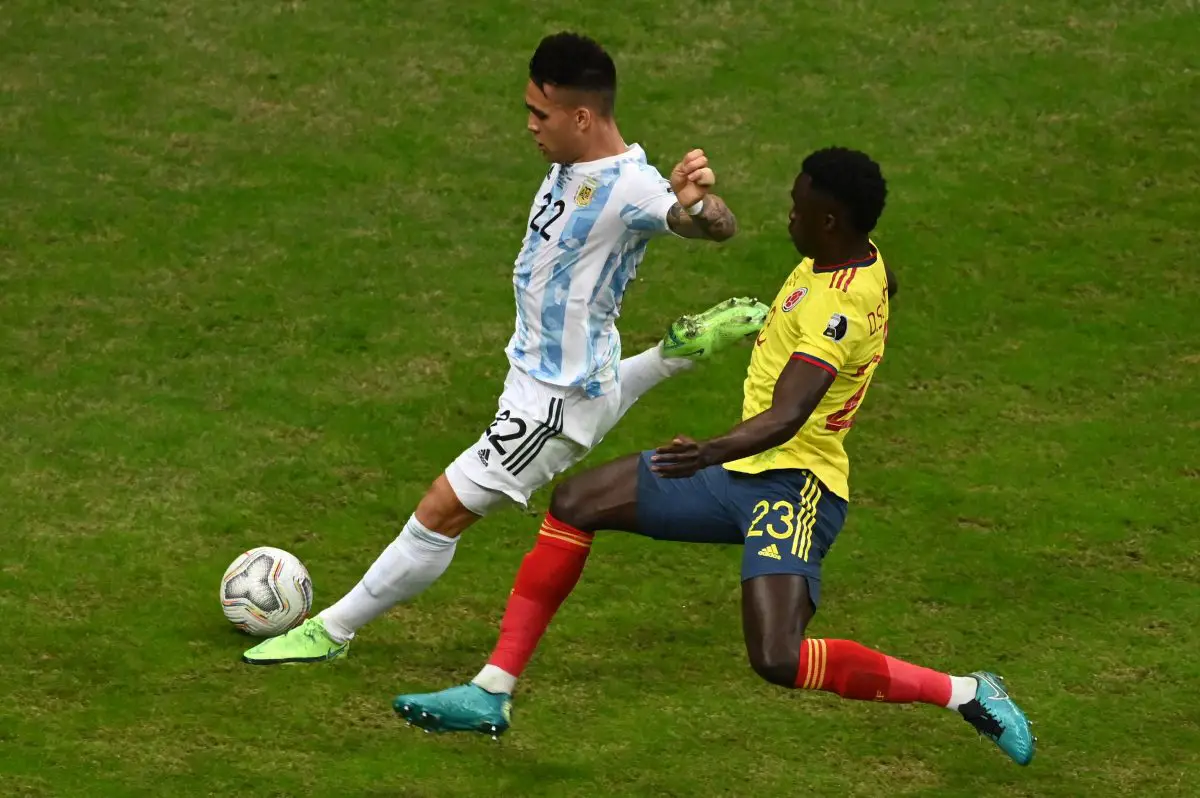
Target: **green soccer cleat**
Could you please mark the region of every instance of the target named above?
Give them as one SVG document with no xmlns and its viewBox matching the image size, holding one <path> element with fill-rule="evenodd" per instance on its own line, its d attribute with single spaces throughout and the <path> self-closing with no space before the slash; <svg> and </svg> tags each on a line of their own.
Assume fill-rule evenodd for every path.
<svg viewBox="0 0 1200 798">
<path fill-rule="evenodd" d="M 491 693 L 472 683 L 433 693 L 397 696 L 393 702 L 394 711 L 410 723 L 429 732 L 439 732 L 470 731 L 490 735 L 495 739 L 509 728 L 511 717 L 511 695 Z"/>
<path fill-rule="evenodd" d="M 961 706 L 958 711 L 980 734 L 991 740 L 1018 765 L 1028 765 L 1033 759 L 1036 740 L 1031 731 L 1031 724 L 1022 711 L 1009 696 L 1003 686 L 1003 679 L 993 673 L 980 671 L 969 674 L 978 681 L 975 699 Z"/>
<path fill-rule="evenodd" d="M 272 665 L 331 661 L 347 656 L 350 641 L 339 643 L 329 635 L 319 617 L 314 617 L 283 634 L 269 639 L 243 653 L 243 662 L 255 665 Z"/>
<path fill-rule="evenodd" d="M 762 329 L 769 307 L 750 298 L 734 298 L 725 301 L 697 315 L 684 315 L 672 323 L 661 343 L 663 356 L 669 358 L 707 359 L 714 353 L 735 343 L 755 335 Z"/>
</svg>

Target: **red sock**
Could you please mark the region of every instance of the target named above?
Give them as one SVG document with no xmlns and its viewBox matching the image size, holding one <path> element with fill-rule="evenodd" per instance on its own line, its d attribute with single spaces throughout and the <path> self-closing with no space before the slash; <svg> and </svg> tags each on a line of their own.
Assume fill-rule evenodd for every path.
<svg viewBox="0 0 1200 798">
<path fill-rule="evenodd" d="M 848 699 L 906 703 L 918 702 L 946 706 L 951 699 L 951 679 L 949 675 L 893 658 L 848 640 L 806 639 L 801 647 L 799 667 L 795 687 L 824 690 Z"/>
<path fill-rule="evenodd" d="M 514 676 L 520 676 L 557 610 L 576 585 L 585 565 L 594 536 L 557 520 L 547 513 L 534 547 L 525 557 L 519 570 L 500 627 L 500 636 L 488 663 Z"/>
</svg>

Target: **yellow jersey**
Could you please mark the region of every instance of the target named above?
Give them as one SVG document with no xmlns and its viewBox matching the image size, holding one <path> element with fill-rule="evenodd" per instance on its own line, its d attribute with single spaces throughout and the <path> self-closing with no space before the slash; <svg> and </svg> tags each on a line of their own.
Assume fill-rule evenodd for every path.
<svg viewBox="0 0 1200 798">
<path fill-rule="evenodd" d="M 834 382 L 795 437 L 775 448 L 725 465 L 729 470 L 753 474 L 776 469 L 808 469 L 836 495 L 849 500 L 849 461 L 843 444 L 886 347 L 889 309 L 885 262 L 872 242 L 870 255 L 864 259 L 817 269 L 810 258 L 803 260 L 792 272 L 774 300 L 753 350 L 744 386 L 743 421 L 769 409 L 778 375 L 791 359 L 798 358 L 834 374 Z"/>
</svg>

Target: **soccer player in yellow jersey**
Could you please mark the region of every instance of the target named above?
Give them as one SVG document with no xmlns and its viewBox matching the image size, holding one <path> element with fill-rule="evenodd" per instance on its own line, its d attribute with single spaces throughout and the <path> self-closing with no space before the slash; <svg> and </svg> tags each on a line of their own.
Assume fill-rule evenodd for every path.
<svg viewBox="0 0 1200 798">
<path fill-rule="evenodd" d="M 569 479 L 556 488 L 536 544 L 522 562 L 502 623 L 500 639 L 487 665 L 471 683 L 432 694 L 397 696 L 393 707 L 408 720 L 431 731 L 476 731 L 497 735 L 508 729 L 513 688 L 555 612 L 577 582 L 597 530 L 621 530 L 661 540 L 742 544 L 743 627 L 750 665 L 763 679 L 786 688 L 825 690 L 849 699 L 938 705 L 954 710 L 1019 764 L 1028 765 L 1035 751 L 1029 724 L 996 675 L 982 671 L 957 677 L 905 662 L 848 640 L 806 638 L 805 631 L 819 603 L 821 565 L 844 522 L 849 498 L 849 465 L 844 443 L 884 355 L 896 281 L 870 237 L 885 204 L 886 184 L 877 164 L 862 152 L 831 147 L 809 155 L 794 183 L 788 233 L 803 259 L 778 292 L 754 346 L 745 382 L 742 421 L 726 434 L 700 442 L 681 436 L 659 449 L 622 458 Z"/>
</svg>

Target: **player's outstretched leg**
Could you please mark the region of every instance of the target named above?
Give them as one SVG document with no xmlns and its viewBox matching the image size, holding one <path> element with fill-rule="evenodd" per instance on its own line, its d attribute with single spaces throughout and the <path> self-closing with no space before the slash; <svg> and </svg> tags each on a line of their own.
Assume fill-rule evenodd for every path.
<svg viewBox="0 0 1200 798">
<path fill-rule="evenodd" d="M 639 354 L 623 359 L 620 364 L 621 402 L 620 415 L 624 414 L 642 395 L 664 380 L 695 365 L 695 361 L 706 360 L 717 352 L 757 334 L 764 324 L 768 307 L 751 298 L 733 298 L 720 303 L 699 314 L 682 316 L 670 325 L 664 337 L 658 344 Z"/>
<path fill-rule="evenodd" d="M 398 603 L 408 600 L 422 592 L 441 576 L 452 560 L 459 534 L 479 518 L 462 505 L 443 474 L 432 485 L 399 535 L 378 557 L 355 587 L 337 602 L 300 626 L 247 650 L 241 659 L 248 664 L 263 665 L 328 662 L 347 656 L 350 642 L 357 630 Z M 444 534 L 433 529 L 446 530 Z"/>
<path fill-rule="evenodd" d="M 1027 719 L 994 674 L 979 671 L 968 676 L 952 676 L 890 657 L 852 641 L 808 638 L 803 635 L 813 612 L 806 577 L 794 574 L 770 574 L 749 579 L 743 583 L 743 625 L 749 659 L 754 670 L 767 681 L 784 687 L 828 691 L 847 699 L 899 703 L 925 703 L 953 709 L 1017 763 L 1027 766 L 1034 756 L 1035 744 Z"/>
<path fill-rule="evenodd" d="M 497 736 L 508 729 L 511 719 L 511 695 L 516 683 L 559 607 L 574 588 L 587 561 L 595 529 L 637 531 L 637 484 L 639 456 L 633 454 L 570 478 L 557 487 L 533 548 L 523 559 L 501 623 L 500 638 L 486 666 L 472 682 L 435 693 L 400 695 L 393 700 L 394 710 L 412 724 L 435 732 L 472 731 Z"/>
</svg>

